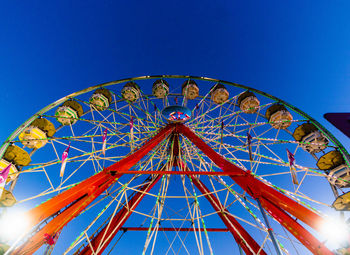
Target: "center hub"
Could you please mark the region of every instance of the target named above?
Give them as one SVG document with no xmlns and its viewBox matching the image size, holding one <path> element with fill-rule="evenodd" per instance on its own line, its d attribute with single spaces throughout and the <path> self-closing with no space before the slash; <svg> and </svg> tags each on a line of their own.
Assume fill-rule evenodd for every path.
<svg viewBox="0 0 350 255">
<path fill-rule="evenodd" d="M 186 107 L 182 106 L 175 105 L 173 106 L 169 106 L 165 108 L 162 110 L 162 114 L 164 118 L 171 122 L 184 122 L 190 119 L 192 114 L 190 109 Z"/>
</svg>

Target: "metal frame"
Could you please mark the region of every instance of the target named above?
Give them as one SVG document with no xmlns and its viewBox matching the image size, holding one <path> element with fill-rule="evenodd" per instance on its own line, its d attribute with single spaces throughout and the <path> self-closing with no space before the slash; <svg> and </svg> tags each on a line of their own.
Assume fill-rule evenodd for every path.
<svg viewBox="0 0 350 255">
<path fill-rule="evenodd" d="M 211 159 L 223 171 L 230 174 L 231 179 L 235 182 L 252 197 L 259 200 L 263 208 L 312 252 L 316 254 L 333 254 L 323 243 L 319 241 L 293 218 L 289 214 L 294 216 L 316 230 L 323 221 L 322 217 L 298 203 L 254 177 L 249 171 L 245 171 L 225 159 L 211 148 L 185 125 L 181 124 L 169 124 L 156 135 L 135 152 L 107 168 L 103 171 L 91 177 L 74 187 L 65 191 L 59 195 L 31 210 L 30 214 L 35 217 L 33 226 L 58 212 L 64 207 L 69 206 L 37 232 L 22 246 L 16 249 L 13 254 L 32 254 L 45 242 L 44 232 L 53 236 L 57 233 L 71 220 L 81 212 L 98 196 L 119 178 L 122 174 L 117 174 L 118 170 L 126 171 L 133 166 L 167 136 L 173 133 L 181 134 L 185 136 Z M 214 208 L 226 225 L 246 254 L 266 254 L 250 235 L 240 225 L 234 217 L 228 214 L 228 210 L 222 210 L 222 205 L 196 176 L 191 175 L 195 185 L 205 196 Z M 111 222 L 111 227 L 95 236 L 90 244 L 95 249 L 98 244 L 97 254 L 103 251 L 109 242 L 105 242 L 101 248 L 100 239 L 112 230 L 114 236 L 122 227 L 128 217 L 141 200 L 146 192 L 152 188 L 161 176 L 159 175 L 149 184 L 145 184 L 140 190 L 129 202 L 128 210 L 124 207 Z M 87 245 L 81 254 L 91 254 L 91 249 Z M 171 162 L 180 165 L 184 164 L 178 160 Z M 120 220 L 119 215 L 127 215 Z"/>
<path fill-rule="evenodd" d="M 318 127 L 323 133 L 329 139 L 339 148 L 347 163 L 350 168 L 350 155 L 341 143 L 326 129 L 317 121 L 304 112 L 290 104 L 280 99 L 269 94 L 253 88 L 240 84 L 222 80 L 205 77 L 194 76 L 178 75 L 151 75 L 149 76 L 142 76 L 131 78 L 127 78 L 95 85 L 80 91 L 73 93 L 54 102 L 45 107 L 36 113 L 15 130 L 5 141 L 0 148 L 0 158 L 1 158 L 9 145 L 9 141 L 10 142 L 15 138 L 28 126 L 38 117 L 69 99 L 91 91 L 101 87 L 107 87 L 112 85 L 124 83 L 130 81 L 144 80 L 155 79 L 164 79 L 168 78 L 175 79 L 188 79 L 208 81 L 220 83 L 241 88 L 252 91 L 267 97 L 273 100 L 286 106 L 292 110 L 303 116 Z"/>
</svg>

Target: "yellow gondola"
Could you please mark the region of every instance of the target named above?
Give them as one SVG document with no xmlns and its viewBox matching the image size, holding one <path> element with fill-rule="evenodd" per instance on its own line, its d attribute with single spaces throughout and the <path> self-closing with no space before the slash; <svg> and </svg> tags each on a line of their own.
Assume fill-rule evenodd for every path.
<svg viewBox="0 0 350 255">
<path fill-rule="evenodd" d="M 240 95 L 237 100 L 237 102 L 242 112 L 250 114 L 254 113 L 258 110 L 260 106 L 260 102 L 254 94 L 255 93 L 253 93 L 249 91 L 246 91 Z"/>
<path fill-rule="evenodd" d="M 25 147 L 31 148 L 34 149 L 38 149 L 44 146 L 47 142 L 47 138 L 52 136 L 54 135 L 56 131 L 54 125 L 48 120 L 44 118 L 40 118 L 35 120 L 34 120 L 31 125 L 27 127 L 24 131 L 20 133 L 19 138 L 19 139 Z"/>
<path fill-rule="evenodd" d="M 291 125 L 293 118 L 289 111 L 282 105 L 278 104 L 274 104 L 268 108 L 265 115 L 268 120 L 273 128 L 278 129 L 285 129 L 289 127 Z"/>
<path fill-rule="evenodd" d="M 189 81 L 185 81 L 182 85 L 182 95 L 185 96 L 186 99 L 188 99 L 192 100 L 199 96 L 199 89 L 195 81 L 191 80 L 187 80 Z"/>
<path fill-rule="evenodd" d="M 324 171 L 328 170 L 333 169 L 343 164 L 344 164 L 344 159 L 342 155 L 339 151 L 335 150 L 333 150 L 320 157 L 317 163 L 317 165 L 319 169 Z"/>
<path fill-rule="evenodd" d="M 136 82 L 131 81 L 127 83 L 126 83 L 123 88 L 121 92 L 122 93 L 122 97 L 126 100 L 130 102 L 134 102 L 135 101 L 140 97 L 141 93 L 140 87 L 135 83 Z"/>
<path fill-rule="evenodd" d="M 153 95 L 158 98 L 163 98 L 167 96 L 169 92 L 169 86 L 167 82 L 164 80 L 161 79 L 157 80 L 153 83 L 152 90 Z"/>
<path fill-rule="evenodd" d="M 64 102 L 62 106 L 58 107 L 55 114 L 57 121 L 61 123 L 63 125 L 72 125 L 76 123 L 79 117 L 83 115 L 83 109 L 81 105 L 77 102 L 73 100 L 69 100 L 65 102 Z"/>
<path fill-rule="evenodd" d="M 103 110 L 107 109 L 112 101 L 112 96 L 111 92 L 108 89 L 104 88 L 100 88 L 96 90 L 90 98 L 89 101 L 91 105 L 95 109 L 99 111 L 103 111 Z"/>
<path fill-rule="evenodd" d="M 229 97 L 229 93 L 227 90 L 224 85 L 217 83 L 219 84 L 214 85 L 211 92 L 211 100 L 217 104 L 221 104 L 227 101 Z"/>
<path fill-rule="evenodd" d="M 9 191 L 4 189 L 2 192 L 0 199 L 0 207 L 10 207 L 12 206 L 17 202 L 15 198 L 12 193 L 12 192 Z"/>
<path fill-rule="evenodd" d="M 340 196 L 339 195 L 335 201 L 334 201 L 332 205 L 336 210 L 341 211 L 350 211 L 350 192 L 348 192 L 344 194 Z"/>
<path fill-rule="evenodd" d="M 10 145 L 7 149 L 3 157 L 5 160 L 19 166 L 28 166 L 31 161 L 31 159 L 27 151 L 26 151 L 19 147 L 15 145 Z"/>
</svg>

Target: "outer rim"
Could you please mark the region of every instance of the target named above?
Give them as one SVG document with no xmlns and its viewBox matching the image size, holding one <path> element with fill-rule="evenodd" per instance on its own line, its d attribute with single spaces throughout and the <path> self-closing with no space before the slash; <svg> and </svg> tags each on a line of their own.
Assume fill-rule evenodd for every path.
<svg viewBox="0 0 350 255">
<path fill-rule="evenodd" d="M 141 80 L 159 79 L 163 78 L 178 79 L 189 79 L 215 82 L 237 87 L 252 91 L 269 98 L 277 102 L 281 103 L 287 107 L 301 115 L 307 119 L 314 124 L 317 128 L 323 132 L 323 134 L 337 146 L 344 157 L 348 166 L 350 167 L 350 156 L 348 152 L 342 144 L 323 126 L 320 123 L 304 112 L 290 104 L 276 97 L 269 94 L 253 88 L 243 85 L 223 80 L 205 77 L 186 75 L 150 75 L 148 76 L 142 76 L 130 78 L 121 79 L 92 86 L 66 96 L 50 104 L 39 111 L 32 116 L 15 130 L 5 141 L 0 148 L 0 157 L 1 159 L 10 143 L 14 138 L 18 136 L 21 131 L 32 123 L 37 117 L 59 105 L 68 99 L 72 98 L 91 91 L 96 89 L 100 87 L 105 87 L 126 82 L 130 81 Z"/>
</svg>

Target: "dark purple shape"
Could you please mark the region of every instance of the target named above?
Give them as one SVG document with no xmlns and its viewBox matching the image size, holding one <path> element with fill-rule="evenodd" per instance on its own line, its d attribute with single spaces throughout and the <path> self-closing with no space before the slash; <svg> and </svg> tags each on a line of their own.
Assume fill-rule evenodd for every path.
<svg viewBox="0 0 350 255">
<path fill-rule="evenodd" d="M 326 119 L 337 128 L 347 136 L 350 138 L 350 113 L 328 113 L 324 114 L 324 116 L 325 120 Z"/>
</svg>

